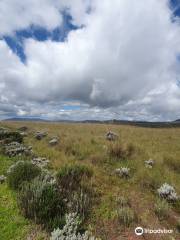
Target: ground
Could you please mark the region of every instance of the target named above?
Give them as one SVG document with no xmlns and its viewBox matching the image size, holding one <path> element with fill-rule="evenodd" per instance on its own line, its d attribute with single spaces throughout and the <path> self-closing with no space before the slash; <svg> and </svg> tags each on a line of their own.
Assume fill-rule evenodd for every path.
<svg viewBox="0 0 180 240">
<path fill-rule="evenodd" d="M 131 239 L 178 239 L 178 234 L 177 227 L 180 220 L 180 209 L 179 204 L 170 204 L 169 216 L 163 220 L 159 220 L 154 211 L 155 205 L 159 198 L 156 189 L 166 182 L 173 185 L 179 195 L 180 187 L 180 128 L 144 128 L 131 126 L 93 124 L 70 124 L 56 123 L 34 122 L 2 122 L 0 125 L 4 127 L 9 127 L 13 129 L 26 125 L 28 128 L 28 135 L 25 139 L 25 143 L 32 146 L 35 153 L 39 156 L 45 157 L 50 160 L 50 167 L 53 171 L 57 170 L 66 163 L 70 163 L 74 162 L 88 165 L 94 172 L 92 183 L 97 195 L 94 205 L 88 220 L 85 225 L 92 230 L 94 234 L 106 240 Z M 45 239 L 44 233 L 30 222 L 22 217 L 17 208 L 15 193 L 10 190 L 5 183 L 0 186 L 0 207 L 1 211 L 0 220 L 0 239 Z M 117 199 L 122 196 L 129 199 L 130 205 L 136 216 L 136 220 L 128 227 L 124 227 L 118 220 L 117 215 L 118 204 Z M 141 226 L 145 228 L 154 229 L 162 228 L 173 229 L 173 234 L 165 235 L 145 234 L 143 238 L 135 236 L 134 231 L 136 226 Z M 132 153 L 124 159 L 109 155 L 109 151 L 116 143 L 126 149 L 129 145 L 132 149 Z M 114 174 L 114 170 L 122 166 L 129 167 L 131 175 L 129 179 L 122 179 Z M 15 159 L 11 159 L 1 155 L 0 162 L 0 174 L 3 174 Z M 109 142 L 105 139 L 105 133 L 110 130 L 120 135 L 118 139 L 115 143 Z M 39 141 L 34 138 L 34 133 L 41 130 L 45 131 L 49 134 L 45 138 Z M 155 164 L 152 169 L 146 169 L 144 161 L 151 158 L 154 160 Z M 55 136 L 59 137 L 59 144 L 50 148 L 48 141 Z M 37 235 L 36 231 L 40 232 Z"/>
</svg>

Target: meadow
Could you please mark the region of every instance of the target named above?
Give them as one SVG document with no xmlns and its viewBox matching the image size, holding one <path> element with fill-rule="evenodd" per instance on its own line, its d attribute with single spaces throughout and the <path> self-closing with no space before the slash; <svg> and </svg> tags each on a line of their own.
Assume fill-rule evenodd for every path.
<svg viewBox="0 0 180 240">
<path fill-rule="evenodd" d="M 91 180 L 91 184 L 95 192 L 94 201 L 88 218 L 84 223 L 84 227 L 91 230 L 95 236 L 105 240 L 132 239 L 178 239 L 180 226 L 180 206 L 179 201 L 173 202 L 169 202 L 160 198 L 157 191 L 165 182 L 174 187 L 178 195 L 180 194 L 180 128 L 147 128 L 131 126 L 104 124 L 59 123 L 37 122 L 1 122 L 0 127 L 7 127 L 14 130 L 22 126 L 28 126 L 27 135 L 24 139 L 24 144 L 32 146 L 34 152 L 39 156 L 44 157 L 50 160 L 48 168 L 52 171 L 57 171 L 66 164 L 82 164 L 89 167 L 93 173 Z M 35 224 L 31 221 L 24 218 L 19 211 L 16 202 L 16 193 L 8 187 L 7 183 L 0 184 L 0 239 L 10 240 L 13 239 L 48 239 L 49 235 L 40 226 Z M 173 229 L 173 234 L 146 234 L 140 237 L 135 236 L 134 229 L 138 226 L 151 229 Z M 10 157 L 5 156 L 1 152 L 0 161 L 0 175 L 5 174 L 8 168 L 12 163 L 17 161 L 18 157 Z M 129 168 L 129 176 L 125 178 L 115 174 L 115 170 L 122 167 Z M 109 131 L 113 131 L 118 135 L 118 139 L 114 141 L 108 141 L 104 135 Z M 48 135 L 41 140 L 34 139 L 35 131 L 46 131 Z M 49 146 L 48 141 L 55 136 L 60 140 L 56 146 Z M 150 168 L 145 166 L 145 160 L 152 159 L 155 164 Z"/>
</svg>

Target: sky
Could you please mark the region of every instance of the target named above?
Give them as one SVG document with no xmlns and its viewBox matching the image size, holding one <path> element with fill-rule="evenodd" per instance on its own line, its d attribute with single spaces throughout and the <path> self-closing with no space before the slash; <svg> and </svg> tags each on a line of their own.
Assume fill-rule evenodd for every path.
<svg viewBox="0 0 180 240">
<path fill-rule="evenodd" d="M 96 0 L 0 0 L 0 119 L 15 117 L 35 117 L 53 120 L 63 119 L 68 120 L 76 120 L 95 119 L 99 120 L 112 119 L 158 121 L 170 121 L 180 118 L 180 0 L 105 0 L 101 1 Z"/>
</svg>

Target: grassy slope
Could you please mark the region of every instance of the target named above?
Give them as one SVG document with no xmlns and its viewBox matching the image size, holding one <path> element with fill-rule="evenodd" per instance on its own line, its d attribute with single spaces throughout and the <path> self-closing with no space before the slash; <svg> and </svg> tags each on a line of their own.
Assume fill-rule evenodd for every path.
<svg viewBox="0 0 180 240">
<path fill-rule="evenodd" d="M 94 228 L 98 235 L 100 235 L 105 239 L 118 239 L 118 235 L 130 236 L 137 224 L 145 227 L 154 228 L 162 227 L 171 228 L 175 228 L 177 218 L 179 218 L 179 206 L 173 207 L 171 211 L 171 216 L 165 221 L 159 221 L 154 212 L 154 205 L 157 200 L 156 194 L 148 188 L 142 186 L 140 183 L 146 179 L 148 174 L 155 180 L 155 184 L 159 187 L 162 183 L 167 182 L 173 185 L 177 190 L 180 189 L 179 167 L 180 145 L 180 128 L 159 129 L 141 128 L 129 126 L 77 124 L 34 123 L 29 123 L 25 122 L 24 125 L 28 125 L 30 130 L 29 136 L 26 140 L 26 143 L 32 145 L 35 152 L 40 156 L 45 156 L 51 160 L 51 167 L 57 169 L 65 163 L 70 162 L 78 162 L 86 164 L 92 167 L 94 171 L 94 175 L 93 182 L 95 187 L 100 195 L 99 200 L 92 212 L 89 223 Z M 119 142 L 127 144 L 132 143 L 135 147 L 135 152 L 131 159 L 124 161 L 118 161 L 107 156 L 107 149 L 110 144 L 103 138 L 107 130 L 111 130 L 119 134 Z M 129 228 L 123 229 L 118 223 L 116 219 L 116 196 L 127 196 L 130 200 L 132 207 L 139 217 L 137 222 Z M 112 174 L 113 170 L 121 166 L 127 166 L 131 168 L 132 172 L 132 177 L 128 181 L 120 179 Z M 37 130 L 46 130 L 49 136 L 41 141 L 35 140 L 32 133 Z M 55 147 L 48 147 L 48 139 L 55 135 L 59 135 L 60 139 L 59 145 Z M 154 159 L 156 162 L 155 168 L 147 170 L 144 166 L 144 161 L 150 158 Z M 11 123 L 2 124 L 15 128 L 24 124 L 21 122 Z M 171 160 L 169 166 L 165 161 L 166 157 Z M 175 166 L 173 170 L 172 166 Z M 6 195 L 6 189 L 4 194 Z"/>
<path fill-rule="evenodd" d="M 28 221 L 23 218 L 18 211 L 15 193 L 14 193 L 8 188 L 6 184 L 2 184 L 1 186 L 0 184 L 0 239 L 9 240 L 15 239 L 16 240 L 24 239 L 26 235 L 29 228 L 29 226 Z M 0 175 L 5 173 L 8 167 L 12 164 L 12 160 L 11 160 L 2 156 L 0 158 L 0 167 L 1 165 L 0 171 Z"/>
</svg>

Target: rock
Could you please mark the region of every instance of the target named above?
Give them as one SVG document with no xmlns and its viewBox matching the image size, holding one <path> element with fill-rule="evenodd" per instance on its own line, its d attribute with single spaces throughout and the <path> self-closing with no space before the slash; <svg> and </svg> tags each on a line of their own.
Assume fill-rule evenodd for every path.
<svg viewBox="0 0 180 240">
<path fill-rule="evenodd" d="M 110 141 L 116 141 L 114 140 L 118 139 L 118 135 L 117 134 L 110 131 L 106 133 L 106 139 Z"/>
<path fill-rule="evenodd" d="M 5 182 L 6 178 L 4 175 L 0 175 L 0 184 L 4 183 Z"/>
<path fill-rule="evenodd" d="M 24 132 L 28 130 L 28 127 L 27 126 L 23 126 L 19 128 L 18 127 L 18 131 Z"/>
<path fill-rule="evenodd" d="M 37 140 L 40 140 L 46 136 L 47 136 L 47 133 L 45 132 L 38 132 L 40 131 L 36 132 L 35 137 Z"/>
<path fill-rule="evenodd" d="M 50 161 L 45 158 L 39 157 L 35 158 L 33 158 L 31 162 L 35 165 L 36 165 L 42 168 L 47 166 L 49 162 Z"/>
<path fill-rule="evenodd" d="M 152 168 L 154 164 L 154 160 L 150 159 L 145 161 L 145 166 L 148 168 Z"/>
<path fill-rule="evenodd" d="M 56 138 L 54 138 L 49 141 L 49 145 L 53 146 L 58 144 L 58 139 Z"/>
</svg>

